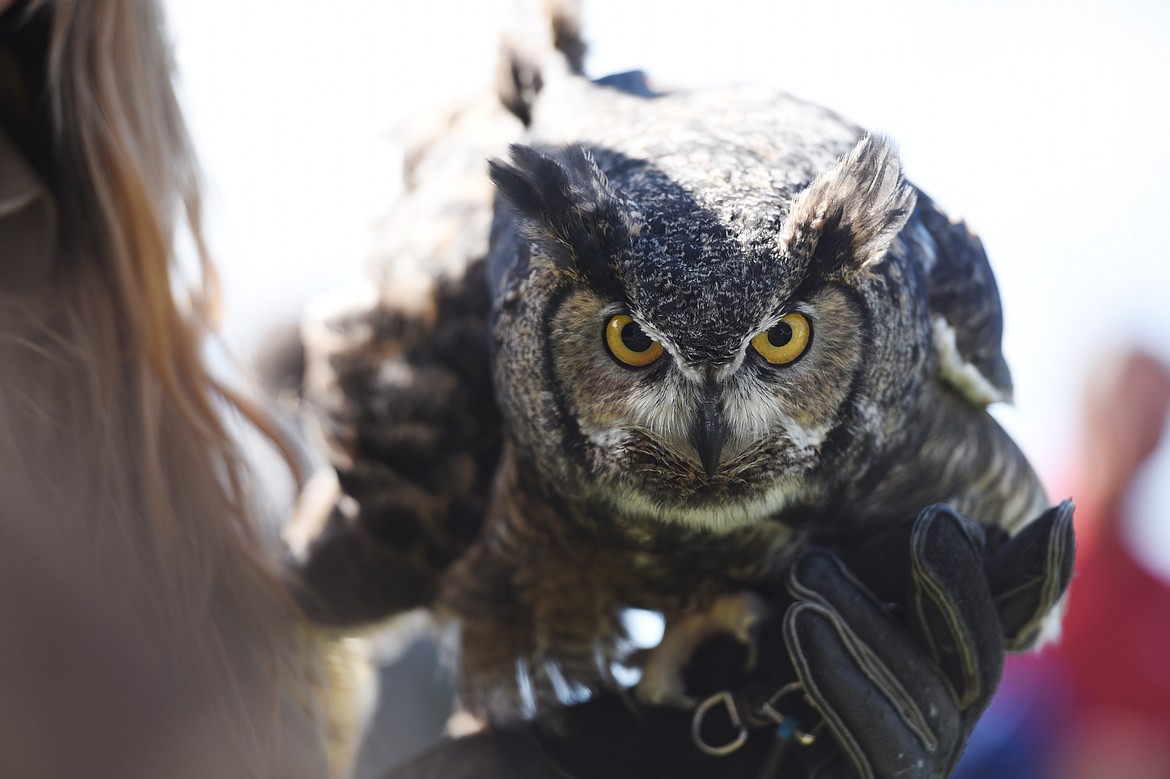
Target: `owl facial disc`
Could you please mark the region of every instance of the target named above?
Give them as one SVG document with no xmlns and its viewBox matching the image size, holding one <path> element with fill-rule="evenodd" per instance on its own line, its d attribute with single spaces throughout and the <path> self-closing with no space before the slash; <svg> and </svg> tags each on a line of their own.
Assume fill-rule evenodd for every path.
<svg viewBox="0 0 1170 779">
<path fill-rule="evenodd" d="M 836 462 L 871 417 L 864 379 L 875 361 L 871 307 L 882 281 L 883 259 L 914 207 L 914 195 L 888 142 L 867 137 L 836 149 L 792 149 L 791 174 L 779 178 L 767 155 L 741 153 L 724 145 L 704 146 L 700 155 L 637 157 L 617 148 L 570 146 L 546 154 L 530 147 L 514 147 L 509 161 L 492 161 L 490 170 L 511 224 L 495 245 L 488 271 L 503 303 L 495 310 L 496 381 L 517 449 L 549 486 L 620 516 L 719 529 L 758 522 L 831 489 Z M 882 323 L 883 331 L 900 332 L 896 323 Z"/>
</svg>

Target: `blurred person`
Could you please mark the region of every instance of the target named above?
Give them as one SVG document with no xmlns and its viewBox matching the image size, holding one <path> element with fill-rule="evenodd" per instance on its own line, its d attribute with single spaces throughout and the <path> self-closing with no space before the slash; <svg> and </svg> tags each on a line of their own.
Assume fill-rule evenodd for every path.
<svg viewBox="0 0 1170 779">
<path fill-rule="evenodd" d="M 1170 367 L 1151 354 L 1136 349 L 1122 355 L 1109 370 L 1096 375 L 1087 390 L 1084 410 L 1085 442 L 1080 484 L 1083 555 L 1066 620 L 1063 641 L 1053 654 L 1070 683 L 1068 716 L 1050 775 L 1074 779 L 1108 775 L 1116 779 L 1138 779 L 1170 776 L 1170 665 L 1165 659 L 1170 642 L 1170 584 L 1147 569 L 1131 551 L 1128 538 L 1137 509 L 1129 500 L 1137 476 L 1161 443 L 1170 402 Z"/>
<path fill-rule="evenodd" d="M 1147 569 L 1131 550 L 1130 532 L 1139 507 L 1130 500 L 1136 478 L 1162 442 L 1170 399 L 1170 368 L 1159 357 L 1133 347 L 1104 363 L 1087 384 L 1082 410 L 1083 440 L 1072 477 L 1077 499 L 1078 564 L 1060 642 L 1039 655 L 1013 658 L 1007 664 L 1004 686 L 976 734 L 959 777 L 1095 779 L 1163 779 L 1170 775 L 1170 666 L 1165 659 L 1170 640 L 1170 584 Z"/>
<path fill-rule="evenodd" d="M 261 533 L 245 467 L 229 429 L 229 416 L 238 415 L 265 434 L 279 450 L 285 445 L 260 412 L 212 377 L 200 356 L 201 339 L 214 321 L 217 290 L 202 232 L 198 173 L 174 91 L 161 11 L 155 0 L 0 0 L 0 775 L 7 777 L 320 777 L 344 774 L 352 747 L 329 736 L 357 734 L 356 720 L 329 723 L 324 691 L 342 678 L 337 644 L 304 626 L 279 581 L 277 545 Z M 200 287 L 181 301 L 172 290 L 176 242 L 193 243 L 201 266 Z"/>
</svg>

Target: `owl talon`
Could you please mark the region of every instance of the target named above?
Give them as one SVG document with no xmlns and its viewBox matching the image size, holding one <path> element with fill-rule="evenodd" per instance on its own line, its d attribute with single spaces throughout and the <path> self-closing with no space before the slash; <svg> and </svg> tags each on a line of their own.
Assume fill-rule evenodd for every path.
<svg viewBox="0 0 1170 779">
<path fill-rule="evenodd" d="M 761 597 L 751 592 L 742 592 L 732 595 L 724 596 L 717 600 L 714 609 L 717 623 L 725 625 L 727 630 L 739 641 L 747 647 L 748 655 L 745 665 L 745 670 L 754 669 L 758 661 L 759 653 L 759 644 L 757 636 L 758 626 L 770 614 L 770 610 Z"/>
<path fill-rule="evenodd" d="M 666 668 L 664 664 L 656 664 L 653 666 L 647 665 L 642 679 L 635 689 L 635 696 L 640 703 L 652 706 L 667 706 L 679 708 L 692 708 L 698 701 L 685 693 L 685 686 L 679 669 Z"/>
<path fill-rule="evenodd" d="M 643 678 L 634 691 L 638 700 L 646 704 L 691 707 L 697 702 L 685 693 L 682 672 L 699 646 L 715 635 L 728 633 L 746 646 L 748 651 L 747 670 L 755 666 L 758 656 L 757 627 L 770 610 L 759 596 L 749 591 L 718 597 L 706 611 L 686 615 L 678 619 L 668 621 L 663 638 L 659 645 L 649 652 L 642 666 Z"/>
</svg>

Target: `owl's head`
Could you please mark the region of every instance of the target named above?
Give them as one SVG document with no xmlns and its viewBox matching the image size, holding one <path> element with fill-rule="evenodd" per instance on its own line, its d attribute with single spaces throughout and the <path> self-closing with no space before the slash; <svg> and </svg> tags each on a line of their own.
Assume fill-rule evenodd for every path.
<svg viewBox="0 0 1170 779">
<path fill-rule="evenodd" d="M 490 272 L 496 293 L 494 328 L 497 390 L 516 449 L 555 490 L 610 506 L 622 516 L 721 528 L 760 520 L 833 487 L 829 474 L 863 429 L 872 439 L 886 422 L 881 405 L 894 397 L 913 366 L 893 360 L 897 338 L 921 339 L 921 317 L 893 298 L 904 295 L 910 264 L 888 259 L 895 239 L 914 209 L 914 189 L 903 180 L 897 156 L 885 140 L 867 137 L 817 171 L 815 161 L 785 166 L 785 180 L 738 153 L 717 154 L 680 158 L 637 159 L 609 148 L 572 146 L 549 154 L 514 146 L 510 162 L 492 162 L 490 171 L 503 202 L 494 232 Z"/>
</svg>

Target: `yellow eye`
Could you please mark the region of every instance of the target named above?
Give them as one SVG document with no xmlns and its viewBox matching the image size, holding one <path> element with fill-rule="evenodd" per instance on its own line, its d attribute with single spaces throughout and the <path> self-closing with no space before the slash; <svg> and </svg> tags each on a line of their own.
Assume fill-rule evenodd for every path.
<svg viewBox="0 0 1170 779">
<path fill-rule="evenodd" d="M 810 341 L 811 329 L 808 319 L 800 313 L 793 312 L 784 315 L 777 324 L 753 337 L 751 343 L 754 349 L 768 362 L 775 365 L 781 365 L 790 363 L 802 355 L 807 348 Z"/>
<path fill-rule="evenodd" d="M 611 318 L 605 327 L 605 340 L 610 353 L 621 363 L 630 367 L 645 367 L 660 358 L 664 351 L 662 345 L 649 337 L 637 323 L 628 315 L 619 315 Z"/>
</svg>

